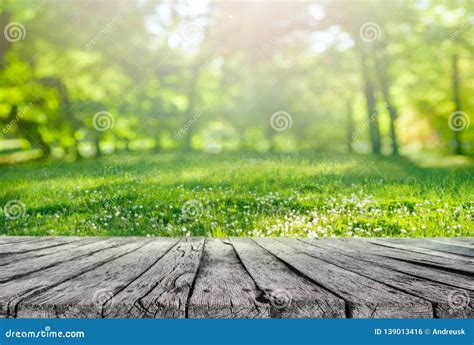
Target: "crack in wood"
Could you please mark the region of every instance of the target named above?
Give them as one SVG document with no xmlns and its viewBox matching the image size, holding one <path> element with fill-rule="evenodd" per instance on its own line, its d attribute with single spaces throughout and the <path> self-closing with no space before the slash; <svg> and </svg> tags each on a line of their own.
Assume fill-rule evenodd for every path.
<svg viewBox="0 0 474 345">
<path fill-rule="evenodd" d="M 35 238 L 1 237 L 0 243 L 0 317 L 148 317 L 178 317 L 182 318 L 213 317 L 277 318 L 284 317 L 340 317 L 344 318 L 373 317 L 473 317 L 474 287 L 472 280 L 474 244 L 474 238 L 436 239 L 312 239 L 232 238 L 219 239 L 205 238 L 81 238 L 49 237 Z M 460 307 L 450 305 L 448 295 L 454 290 L 465 291 L 468 301 Z M 104 296 L 95 301 L 94 293 L 104 292 Z"/>
</svg>

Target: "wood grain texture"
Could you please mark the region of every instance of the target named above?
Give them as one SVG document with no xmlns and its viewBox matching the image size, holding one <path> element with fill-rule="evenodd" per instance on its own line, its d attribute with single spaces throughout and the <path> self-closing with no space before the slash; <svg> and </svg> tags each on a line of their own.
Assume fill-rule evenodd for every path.
<svg viewBox="0 0 474 345">
<path fill-rule="evenodd" d="M 24 261 L 28 259 L 34 258 L 38 258 L 44 256 L 54 254 L 61 252 L 69 251 L 73 250 L 78 247 L 86 244 L 96 242 L 101 240 L 101 238 L 91 237 L 85 237 L 73 242 L 72 242 L 59 246 L 49 247 L 24 253 L 11 254 L 7 255 L 0 255 L 0 266 L 8 265 L 15 262 Z"/>
<path fill-rule="evenodd" d="M 22 253 L 39 250 L 39 249 L 59 246 L 64 245 L 68 243 L 80 240 L 80 237 L 53 237 L 49 238 L 43 237 L 44 238 L 39 238 L 32 241 L 24 241 L 17 243 L 18 242 L 11 243 L 7 243 L 0 246 L 0 256 L 11 254 Z"/>
<path fill-rule="evenodd" d="M 115 237 L 0 237 L 0 317 L 26 317 L 97 318 L 101 317 L 150 318 L 157 317 L 180 318 L 230 318 L 375 317 L 473 317 L 474 304 L 474 257 L 470 255 L 474 248 L 474 238 L 387 239 L 379 238 L 358 239 L 338 238 L 313 239 L 237 238 L 232 239 Z"/>
<path fill-rule="evenodd" d="M 17 312 L 18 317 L 26 316 L 35 317 L 38 310 L 41 317 L 80 318 L 101 318 L 104 304 L 114 304 L 114 296 L 128 286 L 145 272 L 160 259 L 169 248 L 177 243 L 178 239 L 162 239 L 161 241 L 145 242 L 143 246 L 134 251 L 122 256 L 43 292 L 22 300 Z"/>
<path fill-rule="evenodd" d="M 104 317 L 125 317 L 136 318 L 140 317 L 149 318 L 158 318 L 169 317 L 184 318 L 186 313 L 186 304 L 200 261 L 204 242 L 204 238 L 184 238 L 168 252 L 154 265 L 124 289 L 114 296 L 113 301 L 105 304 L 103 313 Z"/>
<path fill-rule="evenodd" d="M 430 238 L 430 240 L 434 241 L 447 243 L 450 244 L 456 244 L 473 247 L 474 245 L 474 237 L 438 237 L 434 238 Z"/>
<path fill-rule="evenodd" d="M 468 267 L 472 266 L 473 259 L 469 257 L 453 254 L 447 252 L 439 251 L 418 246 L 414 244 L 410 246 L 409 242 L 403 243 L 397 243 L 390 241 L 386 239 L 374 238 L 370 238 L 366 239 L 360 239 L 378 245 L 382 247 L 386 247 L 399 249 L 405 251 L 409 253 L 412 252 L 428 255 L 434 259 L 438 257 L 439 258 L 443 258 L 455 260 L 465 260 L 469 263 Z"/>
<path fill-rule="evenodd" d="M 388 246 L 372 240 L 348 239 L 333 239 L 335 240 L 326 241 L 329 245 L 334 242 L 344 242 L 343 246 L 347 248 L 362 248 L 372 254 L 395 259 L 402 261 L 410 262 L 428 266 L 437 267 L 449 271 L 453 271 L 463 273 L 474 274 L 474 260 L 472 259 L 450 254 L 437 252 L 442 255 L 431 255 L 428 250 L 422 248 L 418 251 L 404 250 L 403 246 L 397 247 Z"/>
<path fill-rule="evenodd" d="M 454 272 L 434 267 L 432 265 L 423 263 L 406 261 L 406 258 L 397 260 L 389 257 L 376 255 L 371 251 L 372 247 L 369 243 L 362 241 L 350 241 L 350 245 L 342 241 L 320 241 L 316 240 L 302 239 L 302 241 L 315 245 L 319 245 L 332 250 L 341 250 L 345 253 L 351 253 L 351 256 L 370 262 L 374 262 L 381 264 L 390 269 L 395 270 L 429 280 L 438 282 L 458 288 L 465 289 L 474 290 L 474 281 L 471 274 Z"/>
<path fill-rule="evenodd" d="M 349 316 L 356 318 L 406 318 L 415 317 L 422 318 L 433 317 L 432 305 L 427 301 L 403 292 L 323 260 L 311 256 L 290 246 L 269 238 L 260 238 L 255 241 L 303 274 L 332 292 L 345 299 Z"/>
<path fill-rule="evenodd" d="M 289 244 L 300 250 L 349 270 L 397 289 L 419 297 L 429 301 L 432 303 L 436 317 L 451 318 L 469 318 L 474 316 L 474 294 L 472 290 L 460 289 L 421 277 L 424 271 L 430 271 L 430 268 L 422 267 L 418 267 L 412 264 L 400 263 L 409 266 L 405 270 L 415 274 L 408 274 L 399 271 L 399 266 L 391 264 L 391 259 L 381 258 L 355 250 L 351 247 L 338 246 L 337 241 L 332 241 L 328 242 L 302 239 L 303 240 L 292 240 Z M 470 302 L 457 308 L 453 308 L 450 299 L 455 292 L 464 294 L 469 297 Z M 468 277 L 462 277 L 466 279 L 466 284 L 474 288 L 473 283 L 466 278 Z M 435 274 L 444 272 L 438 270 Z"/>
<path fill-rule="evenodd" d="M 40 241 L 44 239 L 44 237 L 21 236 L 20 236 L 0 236 L 0 246 L 4 244 L 8 244 L 26 242 Z"/>
<path fill-rule="evenodd" d="M 345 318 L 345 305 L 344 301 L 324 289 L 302 277 L 298 274 L 294 272 L 274 256 L 258 245 L 253 240 L 246 238 L 231 238 L 230 242 L 233 246 L 246 270 L 250 275 L 259 289 L 262 293 L 259 299 L 263 302 L 268 303 L 270 308 L 270 317 L 313 318 Z"/>
<path fill-rule="evenodd" d="M 452 254 L 460 255 L 470 257 L 474 257 L 474 248 L 466 246 L 455 244 L 451 244 L 440 242 L 432 241 L 428 239 L 414 238 L 391 238 L 384 240 L 393 243 L 402 244 L 410 246 L 415 246 L 420 248 L 424 248 Z"/>
<path fill-rule="evenodd" d="M 117 245 L 117 239 L 111 238 L 113 239 L 103 239 L 94 241 L 90 243 L 78 242 L 74 242 L 69 246 L 69 250 L 56 252 L 49 255 L 29 258 L 2 266 L 0 272 L 0 284 L 26 275 L 38 271 L 54 266 L 60 263 L 68 261 L 85 256 L 104 249 L 112 247 Z M 46 249 L 56 249 L 59 247 L 54 247 Z"/>
<path fill-rule="evenodd" d="M 196 318 L 258 318 L 270 316 L 270 311 L 267 303 L 260 302 L 261 292 L 252 279 L 242 266 L 231 244 L 227 241 L 223 241 L 220 239 L 207 239 L 203 255 L 202 262 L 189 303 L 189 317 Z"/>
<path fill-rule="evenodd" d="M 115 238 L 117 242 L 117 246 L 96 252 L 90 255 L 65 262 L 59 264 L 5 283 L 0 284 L 0 316 L 7 317 L 15 317 L 18 305 L 22 300 L 42 292 L 102 265 L 112 260 L 139 248 L 144 243 L 140 241 L 127 242 L 126 238 L 121 239 Z M 35 317 L 41 317 L 40 310 L 35 310 Z M 50 315 L 50 310 L 44 310 L 44 315 Z M 28 317 L 28 314 L 23 314 L 23 317 Z"/>
</svg>

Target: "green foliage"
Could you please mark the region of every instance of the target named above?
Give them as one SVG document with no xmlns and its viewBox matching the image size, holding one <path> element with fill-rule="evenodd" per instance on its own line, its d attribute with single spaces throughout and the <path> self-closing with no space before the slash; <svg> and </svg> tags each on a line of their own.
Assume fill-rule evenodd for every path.
<svg viewBox="0 0 474 345">
<path fill-rule="evenodd" d="M 73 0 L 4 0 L 0 8 L 0 234 L 136 235 L 357 236 L 449 236 L 473 234 L 473 190 L 474 100 L 470 96 L 474 82 L 471 5 L 469 1 L 436 0 L 277 2 L 194 2 L 138 0 L 95 1 Z M 356 155 L 370 152 L 391 158 Z M 401 157 L 418 156 L 417 164 Z M 43 160 L 23 166 L 18 162 Z M 437 168 L 429 157 L 434 154 Z"/>
<path fill-rule="evenodd" d="M 473 150 L 474 126 L 465 126 L 460 133 L 453 133 L 448 119 L 454 111 L 462 111 L 471 121 L 474 104 L 471 96 L 474 75 L 470 57 L 472 53 L 472 20 L 469 16 L 469 1 L 358 1 L 280 2 L 271 5 L 258 1 L 241 4 L 229 2 L 190 3 L 122 0 L 113 2 L 41 0 L 32 2 L 7 0 L 2 3 L 0 22 L 2 33 L 11 24 L 22 24 L 23 37 L 8 40 L 4 33 L 0 39 L 0 162 L 15 162 L 14 158 L 1 156 L 11 144 L 6 141 L 26 140 L 33 150 L 42 150 L 45 158 L 68 159 L 101 153 L 101 147 L 109 147 L 116 151 L 145 142 L 154 143 L 156 148 L 211 150 L 299 151 L 308 149 L 342 151 L 349 147 L 358 152 L 370 152 L 368 117 L 374 111 L 366 102 L 368 95 L 364 90 L 366 83 L 371 81 L 382 141 L 382 152 L 388 153 L 395 139 L 403 152 L 431 149 L 468 154 Z M 270 116 L 279 110 L 290 114 L 293 124 L 287 131 L 277 132 L 270 127 Z M 112 114 L 115 124 L 105 133 L 98 133 L 92 124 L 93 116 L 102 110 Z M 375 39 L 364 37 L 362 29 L 368 23 L 374 31 Z M 453 77 L 452 56 L 458 56 L 458 70 Z M 18 108 L 22 117 L 12 123 L 14 106 Z M 391 125 L 395 128 L 393 137 L 388 131 Z M 396 117 L 390 118 L 390 109 L 394 109 Z M 84 152 L 83 147 L 96 147 Z M 20 112 L 31 104 L 26 113 Z"/>
</svg>

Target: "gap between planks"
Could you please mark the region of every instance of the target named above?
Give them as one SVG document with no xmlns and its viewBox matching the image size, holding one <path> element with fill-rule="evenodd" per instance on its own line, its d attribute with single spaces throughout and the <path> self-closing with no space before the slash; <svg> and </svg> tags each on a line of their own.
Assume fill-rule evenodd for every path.
<svg viewBox="0 0 474 345">
<path fill-rule="evenodd" d="M 0 262 L 12 256 L 16 258 L 8 264 L 11 279 L 0 285 L 0 309 L 5 310 L 5 297 L 10 299 L 6 305 L 7 315 L 11 317 L 354 317 L 451 317 L 445 303 L 439 303 L 444 281 L 434 283 L 426 274 L 416 277 L 420 283 L 426 284 L 437 291 L 438 300 L 426 297 L 412 282 L 381 281 L 381 273 L 365 271 L 361 263 L 374 260 L 376 252 L 360 258 L 349 246 L 333 247 L 334 251 L 355 261 L 359 265 L 347 267 L 347 262 L 339 261 L 333 252 L 328 260 L 328 247 L 320 248 L 315 256 L 311 241 L 303 239 L 295 249 L 295 240 L 255 239 L 238 238 L 222 239 L 189 238 L 181 239 L 123 239 L 126 250 L 103 249 L 100 255 L 88 254 L 103 261 L 93 263 L 85 249 L 82 255 L 61 261 L 61 255 L 74 248 L 85 248 L 93 242 L 84 241 L 82 245 L 74 240 L 63 242 L 59 239 L 51 245 L 42 240 L 3 242 L 0 248 L 7 246 L 9 254 L 0 256 Z M 447 258 L 471 261 L 470 255 L 463 255 L 436 250 L 431 242 L 427 248 L 375 239 L 370 245 L 376 248 L 390 247 L 392 257 L 408 247 L 410 252 L 427 260 L 433 254 L 440 259 Z M 335 273 L 350 280 L 359 288 L 374 289 L 374 284 L 380 292 L 397 295 L 399 300 L 362 292 L 341 290 L 339 281 L 328 280 L 327 273 Z M 415 266 L 405 262 L 401 271 L 390 266 L 397 259 L 388 257 L 382 266 L 403 281 Z M 41 274 L 43 269 L 51 275 L 57 269 L 65 275 L 45 283 Z M 20 289 L 13 296 L 2 292 L 5 286 Z M 23 255 L 33 266 L 22 269 L 19 259 Z M 454 315 L 458 317 L 473 316 L 470 304 L 464 312 Z M 452 247 L 472 250 L 469 245 L 440 243 Z M 324 245 L 343 244 L 342 240 L 328 241 Z M 66 268 L 71 264 L 81 271 L 72 272 Z M 15 276 L 14 266 L 23 271 L 21 276 Z M 48 264 L 48 257 L 57 259 L 54 265 Z M 321 260 L 321 250 L 326 254 L 326 260 Z M 39 244 L 35 255 L 34 242 Z M 102 291 L 104 296 L 97 296 L 97 291 Z M 327 276 L 317 273 L 322 269 Z M 308 242 L 306 247 L 300 247 L 304 242 Z M 457 261 L 448 264 L 458 266 Z M 41 285 L 32 287 L 32 282 Z M 55 254 L 56 245 L 59 252 Z M 364 240 L 358 243 L 369 243 Z"/>
</svg>

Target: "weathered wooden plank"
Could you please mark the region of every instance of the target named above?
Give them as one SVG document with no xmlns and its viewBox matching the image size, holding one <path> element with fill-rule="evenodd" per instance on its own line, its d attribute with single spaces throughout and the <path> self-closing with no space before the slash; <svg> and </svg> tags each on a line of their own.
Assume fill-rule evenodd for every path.
<svg viewBox="0 0 474 345">
<path fill-rule="evenodd" d="M 436 317 L 473 317 L 473 284 L 474 260 L 472 256 L 461 255 L 451 250 L 472 250 L 474 246 L 460 238 L 452 239 L 440 238 L 393 241 L 382 239 L 352 239 L 296 240 L 254 239 L 209 240 L 203 255 L 203 239 L 195 238 L 184 239 L 170 249 L 176 239 L 29 237 L 0 242 L 0 300 L 0 316 L 39 317 L 304 317 L 341 317 L 344 308 L 334 308 L 325 293 L 336 302 L 344 300 L 347 307 L 347 315 L 353 317 L 430 317 L 433 308 Z M 101 244 L 116 241 L 116 247 L 105 249 Z M 449 252 L 431 248 L 434 246 L 448 246 Z M 285 306 L 289 295 L 292 304 Z M 14 251 L 3 254 L 3 248 Z"/>
<path fill-rule="evenodd" d="M 52 247 L 49 247 L 33 251 L 29 251 L 24 253 L 10 254 L 4 256 L 0 255 L 0 266 L 8 265 L 8 264 L 33 258 L 37 258 L 66 251 L 73 250 L 73 249 L 86 244 L 98 241 L 105 238 L 93 237 L 84 237 L 80 239 L 80 240 L 68 243 L 64 245 Z"/>
<path fill-rule="evenodd" d="M 186 303 L 201 258 L 204 238 L 184 238 L 155 264 L 129 285 L 114 296 L 113 300 L 103 305 L 103 317 L 147 317 L 169 317 L 184 318 Z"/>
<path fill-rule="evenodd" d="M 386 267 L 423 278 L 428 279 L 452 286 L 464 289 L 474 290 L 474 281 L 471 274 L 467 273 L 450 272 L 446 270 L 433 267 L 431 264 L 415 263 L 410 262 L 403 258 L 398 260 L 385 256 L 381 258 L 373 253 L 371 244 L 364 241 L 351 241 L 349 246 L 347 242 L 337 241 L 322 241 L 307 239 L 303 239 L 301 240 L 313 244 L 317 244 L 329 246 L 342 250 L 355 253 L 357 257 L 365 260 L 371 262 L 383 263 Z"/>
<path fill-rule="evenodd" d="M 67 251 L 61 251 L 47 256 L 35 257 L 16 262 L 6 265 L 4 265 L 0 271 L 0 283 L 2 283 L 48 268 L 56 265 L 60 263 L 69 261 L 86 255 L 90 255 L 95 252 L 116 246 L 123 242 L 123 239 L 111 238 L 107 239 L 103 238 L 92 242 L 92 243 L 81 245 L 79 247 L 73 248 Z"/>
<path fill-rule="evenodd" d="M 438 241 L 450 244 L 455 244 L 467 246 L 474 247 L 474 237 L 438 237 L 434 238 L 430 238 L 430 240 L 434 241 Z"/>
<path fill-rule="evenodd" d="M 225 243 L 220 239 L 208 239 L 204 248 L 201 266 L 198 273 L 189 303 L 189 308 L 188 315 L 192 318 L 248 318 L 269 317 L 270 315 L 268 304 L 260 302 L 261 291 L 257 287 L 252 279 L 243 267 L 234 250 L 230 243 Z"/>
<path fill-rule="evenodd" d="M 254 281 L 260 291 L 264 293 L 258 300 L 269 303 L 270 311 L 270 317 L 292 318 L 296 317 L 317 318 L 345 318 L 345 305 L 344 301 L 317 285 L 310 282 L 291 270 L 273 255 L 262 248 L 249 238 L 231 238 L 230 240 L 243 265 Z"/>
<path fill-rule="evenodd" d="M 331 243 L 335 243 L 342 242 L 341 246 L 344 246 L 348 248 L 358 248 L 364 245 L 364 250 L 365 250 L 375 255 L 411 262 L 423 265 L 427 265 L 451 271 L 456 271 L 462 273 L 474 274 L 474 262 L 471 258 L 448 254 L 441 253 L 442 256 L 428 254 L 423 251 L 430 251 L 422 248 L 421 252 L 406 250 L 401 247 L 395 247 L 384 245 L 367 240 L 342 238 L 340 239 L 332 239 L 324 242 Z"/>
<path fill-rule="evenodd" d="M 39 238 L 38 241 L 31 241 L 16 243 L 10 243 L 0 246 L 0 255 L 4 255 L 11 254 L 21 253 L 38 250 L 44 248 L 59 246 L 64 245 L 68 243 L 80 240 L 80 237 L 53 237 L 49 238 Z"/>
<path fill-rule="evenodd" d="M 137 249 L 145 244 L 142 239 L 127 243 L 127 239 L 123 238 L 121 244 L 116 247 L 110 248 L 96 252 L 88 256 L 75 259 L 71 261 L 65 262 L 11 281 L 0 284 L 0 317 L 7 317 L 5 316 L 15 317 L 17 304 L 27 298 L 44 291 L 102 265 L 110 261 Z M 39 317 L 39 312 L 34 313 Z M 27 315 L 22 316 L 27 317 Z"/>
<path fill-rule="evenodd" d="M 163 238 L 158 241 L 147 242 L 143 247 L 69 280 L 42 293 L 22 300 L 18 307 L 17 316 L 34 317 L 38 315 L 42 317 L 81 318 L 102 318 L 103 305 L 107 303 L 114 304 L 114 295 L 124 289 L 153 265 L 173 246 L 177 243 L 179 239 Z"/>
<path fill-rule="evenodd" d="M 431 241 L 423 239 L 415 238 L 388 238 L 383 240 L 393 243 L 402 244 L 410 246 L 414 246 L 429 249 L 448 253 L 470 257 L 474 257 L 474 248 L 466 247 L 457 245 L 438 242 Z"/>
<path fill-rule="evenodd" d="M 20 243 L 27 242 L 40 241 L 44 239 L 44 237 L 21 236 L 20 236 L 0 236 L 0 246 L 5 244 Z"/>
<path fill-rule="evenodd" d="M 445 318 L 454 317 L 458 318 L 462 317 L 467 318 L 474 316 L 474 292 L 457 288 L 419 277 L 424 275 L 423 270 L 429 271 L 429 268 L 421 268 L 414 265 L 405 263 L 387 258 L 382 258 L 349 248 L 336 241 L 323 241 L 300 239 L 302 240 L 292 240 L 285 242 L 297 249 L 356 273 L 427 300 L 433 304 L 435 316 Z M 470 301 L 461 306 L 453 307 L 450 298 L 455 291 L 460 292 L 464 295 L 469 296 Z M 467 285 L 474 287 L 471 281 L 464 277 Z M 410 267 L 401 270 L 399 265 L 405 265 Z M 413 276 L 402 272 L 408 271 L 414 274 Z M 439 271 L 438 269 L 438 273 L 446 273 Z"/>
<path fill-rule="evenodd" d="M 427 255 L 434 258 L 434 259 L 439 258 L 445 258 L 455 260 L 468 260 L 469 263 L 471 263 L 473 259 L 469 257 L 435 250 L 425 248 L 414 245 L 410 245 L 406 244 L 392 242 L 385 239 L 373 238 L 369 238 L 365 239 L 360 239 L 360 240 L 369 242 L 375 244 L 379 246 L 399 249 L 408 252 L 413 252 Z"/>
<path fill-rule="evenodd" d="M 404 318 L 424 318 L 433 316 L 433 310 L 430 302 L 403 292 L 330 263 L 314 257 L 271 238 L 254 238 L 257 243 L 303 274 L 346 301 L 346 308 L 350 317 L 359 318 L 385 318 L 389 317 Z"/>
<path fill-rule="evenodd" d="M 423 239 L 432 243 L 439 244 L 454 246 L 458 246 L 465 249 L 470 249 L 468 250 L 474 251 L 474 244 L 472 244 L 466 241 L 462 243 L 457 240 L 452 240 L 445 238 L 437 239 L 439 238 L 432 238 L 428 239 Z"/>
</svg>

